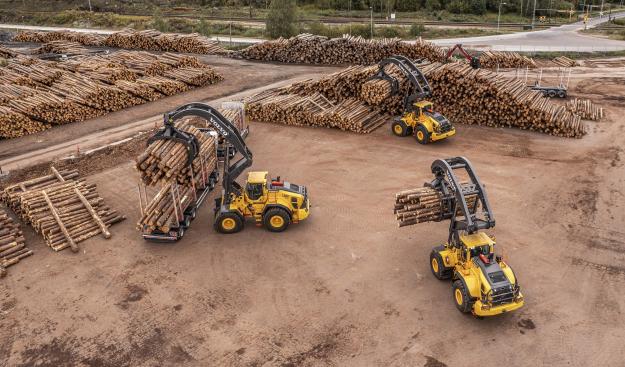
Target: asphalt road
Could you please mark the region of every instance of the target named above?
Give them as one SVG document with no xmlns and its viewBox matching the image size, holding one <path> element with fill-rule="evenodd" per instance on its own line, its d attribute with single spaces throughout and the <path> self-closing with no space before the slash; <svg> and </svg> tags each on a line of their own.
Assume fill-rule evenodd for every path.
<svg viewBox="0 0 625 367">
<path fill-rule="evenodd" d="M 575 23 L 533 32 L 521 32 L 502 35 L 431 40 L 437 44 L 443 46 L 453 45 L 459 43 L 478 49 L 491 49 L 505 51 L 576 51 L 581 52 L 625 50 L 625 41 L 615 40 L 585 35 L 577 32 L 584 29 L 583 21 Z M 70 28 L 5 24 L 0 24 L 0 29 L 16 29 L 50 31 L 64 29 L 82 32 L 109 34 L 114 30 L 100 30 L 81 28 Z M 240 37 L 231 37 L 223 36 L 213 36 L 212 39 L 224 42 L 251 44 L 263 42 L 263 39 Z M 591 28 L 608 21 L 608 16 L 593 18 L 589 22 L 587 27 Z M 612 14 L 612 17 L 619 18 L 625 17 L 625 12 Z"/>
</svg>

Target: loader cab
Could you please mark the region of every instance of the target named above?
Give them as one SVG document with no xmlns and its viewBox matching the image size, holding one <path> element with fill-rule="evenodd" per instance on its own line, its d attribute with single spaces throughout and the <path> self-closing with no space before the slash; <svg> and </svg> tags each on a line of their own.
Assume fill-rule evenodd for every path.
<svg viewBox="0 0 625 367">
<path fill-rule="evenodd" d="M 468 260 L 478 256 L 482 255 L 487 258 L 491 258 L 491 254 L 494 254 L 494 248 L 495 242 L 485 233 L 480 232 L 473 234 L 460 236 L 460 241 L 462 244 L 463 254 L 464 258 Z"/>
<path fill-rule="evenodd" d="M 433 107 L 433 103 L 429 101 L 421 101 L 414 104 L 416 111 L 417 116 L 420 117 L 427 113 L 433 113 L 434 111 Z"/>
<path fill-rule="evenodd" d="M 268 172 L 249 172 L 245 191 L 246 199 L 253 202 L 265 201 L 267 194 L 267 182 Z"/>
</svg>

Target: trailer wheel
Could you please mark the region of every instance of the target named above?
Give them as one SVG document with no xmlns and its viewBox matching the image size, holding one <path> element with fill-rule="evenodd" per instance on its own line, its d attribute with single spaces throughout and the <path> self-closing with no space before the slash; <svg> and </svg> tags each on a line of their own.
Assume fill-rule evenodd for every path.
<svg viewBox="0 0 625 367">
<path fill-rule="evenodd" d="M 564 91 L 560 90 L 558 93 L 558 97 L 560 98 L 564 98 L 566 97 L 566 93 Z"/>
<path fill-rule="evenodd" d="M 231 212 L 227 212 L 219 215 L 215 220 L 214 227 L 218 232 L 226 234 L 237 233 L 243 229 L 243 221 L 239 215 L 235 213 Z"/>
<path fill-rule="evenodd" d="M 196 218 L 197 214 L 197 209 L 193 209 L 190 213 L 190 217 L 192 220 Z"/>
<path fill-rule="evenodd" d="M 186 227 L 181 227 L 179 230 L 178 236 L 176 240 L 176 241 L 178 240 L 184 236 L 185 228 Z"/>
<path fill-rule="evenodd" d="M 554 90 L 550 90 L 548 93 L 548 95 L 551 99 L 552 98 L 556 97 L 556 92 Z"/>
</svg>

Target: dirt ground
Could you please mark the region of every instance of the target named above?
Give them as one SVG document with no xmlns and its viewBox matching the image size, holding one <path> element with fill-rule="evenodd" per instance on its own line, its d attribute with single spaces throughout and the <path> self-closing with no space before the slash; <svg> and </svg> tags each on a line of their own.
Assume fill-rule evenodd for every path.
<svg viewBox="0 0 625 367">
<path fill-rule="evenodd" d="M 590 134 L 582 139 L 555 138 L 530 132 L 459 125 L 456 138 L 422 147 L 412 139 L 392 136 L 387 126 L 367 136 L 333 130 L 291 127 L 254 123 L 247 142 L 254 154 L 254 170 L 266 170 L 309 188 L 313 205 L 311 218 L 276 235 L 249 223 L 243 233 L 221 236 L 212 229 L 212 200 L 208 201 L 182 241 L 171 245 L 145 243 L 133 226 L 138 218 L 136 178 L 130 157 L 88 179 L 96 183 L 109 205 L 127 215 L 128 220 L 112 227 L 113 239 L 94 238 L 82 244 L 81 253 L 54 253 L 25 225 L 28 245 L 37 253 L 9 270 L 9 275 L 0 281 L 0 364 L 10 366 L 453 366 L 623 366 L 625 359 L 625 298 L 621 296 L 625 281 L 625 168 L 624 78 L 593 78 L 573 81 L 575 96 L 583 96 L 582 91 L 607 108 L 607 120 L 590 124 Z M 452 302 L 451 283 L 436 280 L 429 270 L 428 258 L 431 248 L 446 240 L 448 223 L 432 223 L 398 229 L 392 211 L 395 192 L 420 185 L 431 179 L 430 164 L 434 159 L 460 155 L 470 158 L 485 185 L 497 222 L 495 233 L 499 249 L 517 273 L 527 303 L 523 309 L 486 320 L 459 313 Z"/>
</svg>

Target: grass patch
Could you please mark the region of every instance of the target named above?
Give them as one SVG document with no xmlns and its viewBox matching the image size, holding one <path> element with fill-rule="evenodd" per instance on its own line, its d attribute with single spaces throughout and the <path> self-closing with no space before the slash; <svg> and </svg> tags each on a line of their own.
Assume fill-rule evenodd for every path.
<svg viewBox="0 0 625 367">
<path fill-rule="evenodd" d="M 613 57 L 621 57 L 625 56 L 625 50 L 621 50 L 617 51 L 607 51 L 585 52 L 557 52 L 553 51 L 535 52 L 518 52 L 524 55 L 537 59 L 552 59 L 559 56 L 565 56 L 574 59 L 606 58 Z"/>
</svg>

